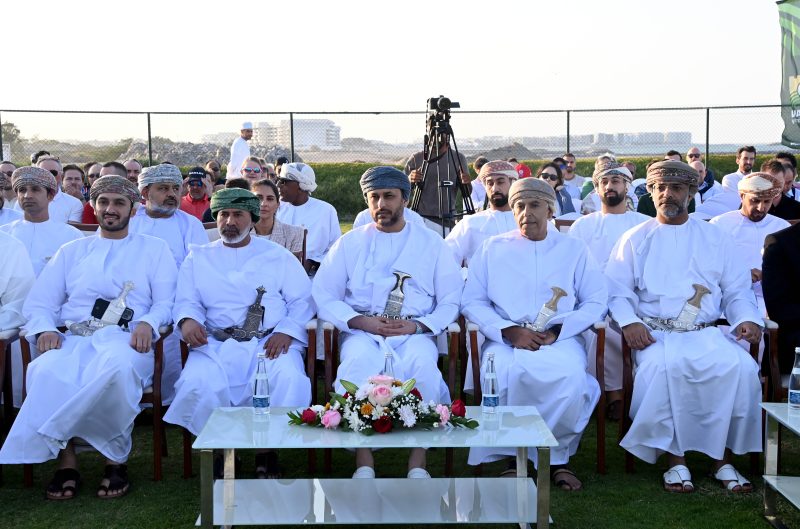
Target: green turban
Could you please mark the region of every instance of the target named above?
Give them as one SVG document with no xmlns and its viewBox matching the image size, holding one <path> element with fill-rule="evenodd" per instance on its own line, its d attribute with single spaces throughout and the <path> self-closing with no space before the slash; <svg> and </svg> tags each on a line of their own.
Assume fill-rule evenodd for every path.
<svg viewBox="0 0 800 529">
<path fill-rule="evenodd" d="M 216 220 L 218 212 L 225 209 L 239 209 L 250 213 L 252 218 L 253 222 L 258 222 L 260 217 L 260 207 L 259 200 L 256 195 L 248 190 L 236 188 L 226 188 L 216 192 L 211 196 L 210 206 L 212 217 Z"/>
</svg>

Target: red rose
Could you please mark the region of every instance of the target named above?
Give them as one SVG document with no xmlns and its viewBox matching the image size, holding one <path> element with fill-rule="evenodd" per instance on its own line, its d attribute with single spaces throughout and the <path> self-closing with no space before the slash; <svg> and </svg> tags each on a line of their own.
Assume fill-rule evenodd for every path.
<svg viewBox="0 0 800 529">
<path fill-rule="evenodd" d="M 392 430 L 392 423 L 390 419 L 386 416 L 382 416 L 372 424 L 374 430 L 379 433 L 386 433 Z"/>
<path fill-rule="evenodd" d="M 346 392 L 343 394 L 343 398 L 346 399 L 350 396 L 348 392 Z"/>
<path fill-rule="evenodd" d="M 465 417 L 466 409 L 464 402 L 458 399 L 452 403 L 451 407 L 451 411 L 453 415 L 461 417 Z"/>
<path fill-rule="evenodd" d="M 410 392 L 410 394 L 415 396 L 419 399 L 422 400 L 422 396 L 421 394 L 415 386 Z"/>
<path fill-rule="evenodd" d="M 307 424 L 314 425 L 317 420 L 317 415 L 314 411 L 309 408 L 303 411 L 301 415 L 302 422 Z"/>
</svg>

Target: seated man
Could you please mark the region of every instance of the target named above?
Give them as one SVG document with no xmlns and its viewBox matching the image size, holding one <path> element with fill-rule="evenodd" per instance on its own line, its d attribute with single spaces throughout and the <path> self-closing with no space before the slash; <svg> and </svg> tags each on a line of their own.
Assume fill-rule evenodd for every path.
<svg viewBox="0 0 800 529">
<path fill-rule="evenodd" d="M 174 262 L 165 243 L 149 236 L 128 234 L 128 222 L 134 203 L 139 200 L 138 189 L 124 177 L 111 176 L 98 179 L 91 190 L 90 198 L 97 213 L 99 233 L 65 244 L 41 272 L 23 307 L 27 337 L 43 353 L 31 363 L 27 375 L 27 397 L 0 452 L 0 464 L 30 464 L 58 458 L 58 469 L 47 488 L 46 498 L 56 500 L 74 499 L 79 481 L 74 438 L 81 439 L 99 451 L 107 460 L 103 479 L 96 493 L 101 498 L 115 498 L 126 494 L 130 486 L 126 462 L 131 450 L 131 433 L 143 391 L 151 382 L 154 366 L 152 347 L 158 328 L 170 322 L 177 274 Z M 56 329 L 62 317 L 70 331 L 65 336 Z"/>
<path fill-rule="evenodd" d="M 552 475 L 556 485 L 566 490 L 578 490 L 583 486 L 567 465 L 577 448 L 584 429 L 600 396 L 599 384 L 587 371 L 587 357 L 581 333 L 605 316 L 607 297 L 606 283 L 584 243 L 559 233 L 548 232 L 548 224 L 555 208 L 555 192 L 549 184 L 541 180 L 530 178 L 516 181 L 510 189 L 508 198 L 519 229 L 489 238 L 472 257 L 462 303 L 462 311 L 469 320 L 477 324 L 486 337 L 481 372 L 485 373 L 487 353 L 494 353 L 500 405 L 535 405 L 560 445 L 552 450 Z M 494 461 L 516 453 L 510 449 L 471 449 L 468 463 L 472 465 Z M 556 312 L 549 321 L 545 316 L 547 308 Z M 536 450 L 528 452 L 536 465 Z M 507 473 L 515 474 L 514 459 Z"/>
<path fill-rule="evenodd" d="M 374 222 L 348 232 L 335 243 L 319 268 L 312 289 L 320 317 L 333 323 L 341 332 L 342 339 L 338 377 L 360 386 L 371 376 L 379 373 L 384 365 L 384 351 L 393 351 L 395 378 L 405 380 L 413 378 L 425 401 L 449 402 L 449 394 L 437 366 L 438 351 L 433 337 L 443 331 L 457 317 L 462 287 L 460 272 L 449 250 L 438 235 L 420 224 L 407 223 L 402 215 L 410 194 L 410 180 L 399 170 L 386 166 L 369 168 L 362 176 L 360 183 Z M 370 450 L 358 449 L 356 455 L 357 469 L 353 477 L 370 478 L 375 476 L 373 459 Z M 425 449 L 414 449 L 408 463 L 409 477 L 430 477 L 425 468 Z M 337 379 L 337 391 L 344 391 Z"/>
<path fill-rule="evenodd" d="M 645 461 L 653 464 L 661 454 L 667 452 L 669 469 L 663 476 L 664 488 L 671 492 L 692 492 L 694 488 L 685 460 L 686 451 L 699 451 L 713 458 L 715 477 L 731 492 L 749 492 L 753 486 L 728 462 L 731 452 L 741 454 L 761 451 L 760 383 L 757 364 L 749 354 L 726 337 L 713 323 L 724 313 L 736 337 L 756 344 L 761 338 L 760 317 L 751 285 L 750 271 L 737 253 L 731 239 L 717 227 L 689 217 L 687 207 L 697 188 L 697 173 L 685 163 L 670 160 L 653 164 L 647 170 L 647 185 L 658 211 L 656 218 L 639 225 L 625 233 L 614 248 L 605 269 L 611 285 L 609 307 L 612 316 L 620 325 L 626 340 L 635 353 L 636 366 L 631 407 L 632 425 L 620 446 Z"/>
<path fill-rule="evenodd" d="M 0 226 L 2 226 L 19 219 L 22 218 L 22 213 L 14 209 L 16 202 L 16 195 L 13 190 L 11 182 L 11 176 L 16 167 L 9 162 L 0 162 Z M 14 197 L 11 199 L 7 198 L 10 194 Z"/>
<path fill-rule="evenodd" d="M 185 366 L 175 386 L 175 396 L 164 420 L 185 427 L 197 436 L 214 409 L 223 406 L 251 406 L 258 352 L 265 351 L 272 406 L 306 407 L 310 401 L 310 382 L 305 373 L 302 350 L 306 345 L 306 324 L 314 315 L 310 282 L 298 260 L 284 248 L 266 239 L 251 237 L 252 225 L 259 220 L 259 199 L 249 191 L 231 187 L 212 194 L 211 208 L 222 239 L 204 245 L 193 247 L 180 269 L 174 315 L 184 341 L 192 348 Z M 258 477 L 278 477 L 277 455 L 273 453 L 257 457 L 256 467 Z M 257 316 L 253 325 L 250 317 L 255 309 Z"/>
</svg>

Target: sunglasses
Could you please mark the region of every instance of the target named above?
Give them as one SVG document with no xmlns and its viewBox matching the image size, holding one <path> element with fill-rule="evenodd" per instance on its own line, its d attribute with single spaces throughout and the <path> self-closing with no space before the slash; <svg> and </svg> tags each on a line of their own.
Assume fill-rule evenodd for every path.
<svg viewBox="0 0 800 529">
<path fill-rule="evenodd" d="M 700 158 L 701 156 L 700 154 L 696 154 L 692 153 L 687 155 L 688 158 Z"/>
<path fill-rule="evenodd" d="M 49 171 L 54 177 L 58 177 L 60 173 L 58 170 L 51 170 Z"/>
<path fill-rule="evenodd" d="M 88 173 L 86 176 L 89 178 L 98 178 L 100 177 L 100 173 Z"/>
<path fill-rule="evenodd" d="M 191 187 L 202 187 L 205 185 L 200 181 L 195 181 L 197 180 L 188 182 L 188 185 Z"/>
<path fill-rule="evenodd" d="M 259 168 L 243 168 L 242 171 L 249 174 L 254 173 L 252 174 L 257 174 L 261 173 L 261 169 Z"/>
<path fill-rule="evenodd" d="M 216 172 L 220 171 L 220 168 L 218 167 L 209 167 L 209 171 L 212 172 Z"/>
<path fill-rule="evenodd" d="M 543 173 L 539 176 L 544 180 L 548 179 L 552 181 L 556 181 L 558 180 L 558 176 L 557 174 Z"/>
<path fill-rule="evenodd" d="M 0 174 L 4 175 L 10 178 L 13 174 L 13 171 L 6 171 L 4 172 L 0 172 Z"/>
</svg>

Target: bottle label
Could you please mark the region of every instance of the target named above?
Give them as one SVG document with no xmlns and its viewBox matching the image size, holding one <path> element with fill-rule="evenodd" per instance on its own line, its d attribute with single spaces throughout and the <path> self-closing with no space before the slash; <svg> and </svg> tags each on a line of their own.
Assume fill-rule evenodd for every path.
<svg viewBox="0 0 800 529">
<path fill-rule="evenodd" d="M 788 400 L 789 404 L 796 405 L 800 405 L 800 391 L 794 390 L 790 390 L 789 393 Z"/>
<path fill-rule="evenodd" d="M 270 405 L 270 396 L 258 396 L 260 397 L 253 396 L 253 408 L 268 408 Z"/>
<path fill-rule="evenodd" d="M 499 406 L 499 397 L 495 395 L 496 396 L 490 396 L 484 395 L 482 401 L 482 405 L 486 407 L 495 407 Z"/>
</svg>

